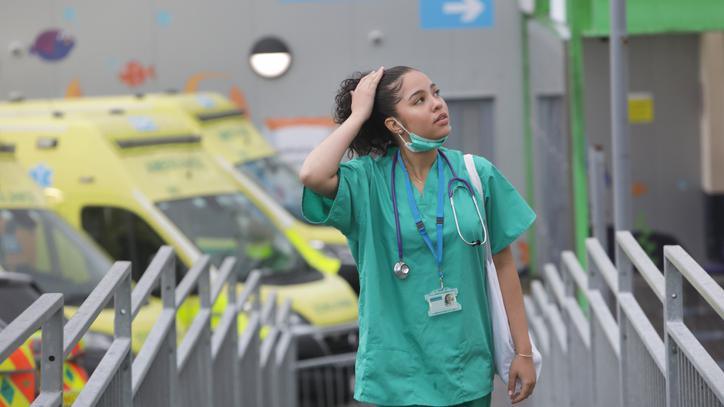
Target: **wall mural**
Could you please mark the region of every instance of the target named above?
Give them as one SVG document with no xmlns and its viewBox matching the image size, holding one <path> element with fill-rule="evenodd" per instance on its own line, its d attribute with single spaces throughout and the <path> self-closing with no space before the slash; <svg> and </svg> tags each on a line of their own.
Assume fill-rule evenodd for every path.
<svg viewBox="0 0 724 407">
<path fill-rule="evenodd" d="M 69 35 L 62 30 L 53 28 L 41 32 L 36 37 L 34 43 L 30 49 L 30 53 L 37 56 L 45 61 L 52 62 L 58 61 L 66 58 L 73 48 L 75 44 L 75 40 Z"/>
<path fill-rule="evenodd" d="M 188 78 L 184 87 L 184 92 L 190 93 L 199 91 L 201 82 L 209 80 L 220 79 L 230 82 L 232 77 L 226 73 L 210 71 L 202 71 L 204 72 L 199 72 L 192 75 Z M 247 117 L 250 117 L 250 111 L 243 91 L 236 85 L 232 84 L 229 91 L 228 97 L 240 110 L 244 111 Z"/>
<path fill-rule="evenodd" d="M 150 79 L 156 79 L 155 67 L 151 65 L 144 67 L 140 62 L 133 60 L 128 62 L 118 76 L 120 81 L 129 87 L 136 87 L 144 84 Z"/>
<path fill-rule="evenodd" d="M 643 182 L 639 181 L 635 181 L 632 185 L 632 194 L 635 198 L 639 198 L 646 194 L 648 191 L 648 186 Z"/>
<path fill-rule="evenodd" d="M 172 22 L 172 14 L 169 12 L 164 10 L 160 10 L 156 12 L 155 19 L 158 26 L 163 27 L 168 27 Z"/>
<path fill-rule="evenodd" d="M 80 82 L 77 78 L 72 80 L 66 89 L 65 98 L 77 98 L 82 96 L 83 94 L 80 86 Z"/>
<path fill-rule="evenodd" d="M 74 23 L 76 20 L 77 15 L 76 10 L 74 7 L 68 6 L 63 9 L 63 18 L 66 22 L 70 23 Z"/>
</svg>

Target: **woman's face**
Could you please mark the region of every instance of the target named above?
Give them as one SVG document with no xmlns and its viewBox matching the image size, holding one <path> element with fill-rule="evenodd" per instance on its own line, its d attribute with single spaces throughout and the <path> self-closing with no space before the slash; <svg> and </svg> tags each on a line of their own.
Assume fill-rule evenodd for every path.
<svg viewBox="0 0 724 407">
<path fill-rule="evenodd" d="M 412 70 L 401 77 L 402 85 L 399 95 L 401 99 L 396 106 L 398 117 L 407 130 L 429 139 L 439 139 L 449 134 L 451 130 L 449 121 L 447 104 L 439 94 L 439 89 L 424 73 Z"/>
</svg>

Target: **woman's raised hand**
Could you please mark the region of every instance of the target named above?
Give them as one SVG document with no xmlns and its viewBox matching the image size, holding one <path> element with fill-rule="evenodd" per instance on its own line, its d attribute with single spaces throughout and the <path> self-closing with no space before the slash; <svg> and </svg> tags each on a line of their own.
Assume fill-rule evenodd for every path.
<svg viewBox="0 0 724 407">
<path fill-rule="evenodd" d="M 351 116 L 355 116 L 363 122 L 369 118 L 372 112 L 376 90 L 384 71 L 384 67 L 380 67 L 361 78 L 356 87 L 355 90 L 351 91 L 352 97 L 351 109 L 352 111 Z"/>
</svg>

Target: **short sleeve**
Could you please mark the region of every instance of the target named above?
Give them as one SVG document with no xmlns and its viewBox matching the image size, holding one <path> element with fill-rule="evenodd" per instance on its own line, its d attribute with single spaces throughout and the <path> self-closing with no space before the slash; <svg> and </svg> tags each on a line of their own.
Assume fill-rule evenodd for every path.
<svg viewBox="0 0 724 407">
<path fill-rule="evenodd" d="M 483 182 L 485 198 L 485 208 L 492 253 L 496 254 L 512 243 L 531 226 L 536 217 L 534 212 L 514 187 L 494 165 L 482 157 L 475 157 L 476 168 Z"/>
<path fill-rule="evenodd" d="M 352 160 L 341 164 L 338 172 L 339 184 L 336 196 L 332 199 L 320 195 L 308 188 L 304 187 L 302 199 L 302 214 L 311 224 L 323 224 L 337 228 L 345 235 L 351 234 L 358 220 L 353 202 L 355 196 L 363 197 L 368 196 L 364 193 L 368 178 L 365 170 L 365 166 L 357 160 Z M 360 206 L 363 202 L 357 198 L 356 206 Z"/>
</svg>

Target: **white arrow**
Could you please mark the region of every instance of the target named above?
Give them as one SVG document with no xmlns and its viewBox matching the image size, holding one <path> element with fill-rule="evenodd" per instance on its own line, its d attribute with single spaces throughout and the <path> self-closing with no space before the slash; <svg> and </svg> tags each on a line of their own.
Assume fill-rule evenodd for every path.
<svg viewBox="0 0 724 407">
<path fill-rule="evenodd" d="M 443 4 L 443 12 L 446 14 L 461 14 L 461 22 L 465 23 L 469 23 L 475 20 L 478 16 L 484 12 L 486 6 L 479 0 L 463 0 L 460 2 L 447 2 Z"/>
</svg>

